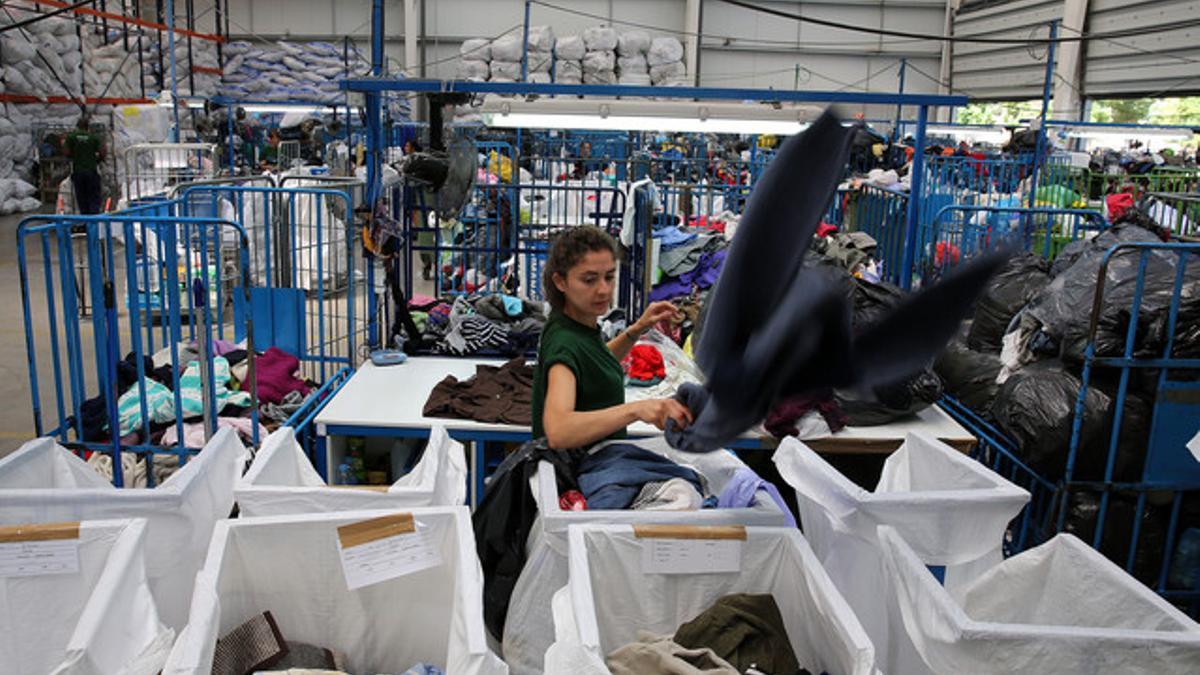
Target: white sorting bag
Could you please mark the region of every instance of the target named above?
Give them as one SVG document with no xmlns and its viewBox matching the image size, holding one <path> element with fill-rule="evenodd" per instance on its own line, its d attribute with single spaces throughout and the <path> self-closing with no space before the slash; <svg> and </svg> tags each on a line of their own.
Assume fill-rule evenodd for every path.
<svg viewBox="0 0 1200 675">
<path fill-rule="evenodd" d="M 247 517 L 425 506 L 449 506 L 465 504 L 467 466 L 463 445 L 450 438 L 443 426 L 432 427 L 429 441 L 421 457 L 410 472 L 382 491 L 359 486 L 330 487 L 317 473 L 290 427 L 281 427 L 264 440 L 249 469 L 236 486 L 235 495 L 241 514 Z"/>
<path fill-rule="evenodd" d="M 693 543 L 705 536 L 701 527 L 658 528 L 652 535 L 630 525 L 582 525 L 570 527 L 570 581 L 554 596 L 555 643 L 546 653 L 545 673 L 605 673 L 604 656 L 636 640 L 640 631 L 669 636 L 674 634 L 680 625 L 695 618 L 727 594 L 771 594 L 777 603 L 798 665 L 814 673 L 825 672 L 841 675 L 869 675 L 875 671 L 873 646 L 855 616 L 798 530 L 774 527 L 718 528 L 743 531 L 745 540 L 722 540 L 741 545 L 736 572 L 665 573 L 646 570 L 643 549 L 671 536 L 670 529 L 682 531 L 679 541 Z"/>
<path fill-rule="evenodd" d="M 936 580 L 896 529 L 880 526 L 879 539 L 905 628 L 930 671 L 941 674 L 973 673 L 983 675 L 1027 672 L 1078 675 L 1105 673 L 1140 675 L 1199 672 L 1200 668 L 1200 626 L 1147 587 L 1073 535 L 1060 534 L 1044 544 L 1007 559 L 962 589 L 961 599 L 953 598 Z"/>
<path fill-rule="evenodd" d="M 945 444 L 918 433 L 909 433 L 900 448 L 888 456 L 874 493 L 858 487 L 799 440 L 784 439 L 773 458 L 783 479 L 795 489 L 804 535 L 842 593 L 861 620 L 876 648 L 880 669 L 887 673 L 922 673 L 924 668 L 899 626 L 888 578 L 884 575 L 876 530 L 881 523 L 899 529 L 927 565 L 945 566 L 945 584 L 951 592 L 1002 560 L 1002 541 L 1008 524 L 1030 499 L 1029 493 Z"/>
<path fill-rule="evenodd" d="M 503 655 L 514 673 L 541 673 L 544 653 L 553 640 L 552 596 L 568 581 L 567 529 L 570 525 L 592 523 L 783 526 L 789 517 L 763 491 L 759 491 L 752 507 L 707 509 L 687 511 L 602 510 L 564 511 L 559 506 L 559 496 L 553 467 L 549 463 L 541 462 L 533 489 L 538 506 L 538 515 L 531 530 L 526 561 L 512 592 L 503 635 Z M 621 442 L 656 452 L 679 464 L 688 466 L 704 477 L 712 494 L 720 494 L 738 470 L 748 468 L 736 455 L 726 450 L 700 454 L 682 452 L 670 447 L 662 436 Z"/>
<path fill-rule="evenodd" d="M 221 428 L 198 454 L 156 488 L 116 488 L 102 478 L 97 483 L 84 471 L 96 472 L 82 460 L 50 438 L 34 439 L 0 461 L 0 524 L 8 525 L 101 519 L 146 518 L 147 524 L 145 559 L 149 584 L 164 623 L 178 632 L 186 622 L 194 577 L 203 561 L 215 522 L 227 518 L 233 509 L 235 483 L 245 467 L 247 453 L 233 428 Z"/>
<path fill-rule="evenodd" d="M 54 673 L 60 675 L 154 675 L 162 668 L 176 634 L 162 623 L 148 585 L 143 554 L 146 545 L 147 524 L 144 519 L 86 521 L 0 528 L 0 564 L 0 669 L 7 673 Z"/>
<path fill-rule="evenodd" d="M 509 671 L 502 661 L 488 650 L 482 616 L 482 575 L 476 554 L 468 509 L 462 506 L 260 517 L 222 521 L 216 528 L 204 568 L 197 577 L 189 622 L 177 641 L 164 670 L 166 675 L 211 673 L 216 640 L 254 616 L 270 611 L 283 639 L 322 647 L 345 655 L 348 673 L 400 673 L 419 663 L 431 664 L 457 675 L 501 675 Z M 400 576 L 383 575 L 351 590 L 341 551 L 357 546 L 346 541 L 346 526 L 374 528 L 386 535 L 396 531 L 403 548 L 395 557 L 374 559 L 370 564 L 393 570 Z M 408 523 L 408 527 L 389 531 L 394 522 Z M 387 543 L 387 536 L 371 543 Z"/>
</svg>

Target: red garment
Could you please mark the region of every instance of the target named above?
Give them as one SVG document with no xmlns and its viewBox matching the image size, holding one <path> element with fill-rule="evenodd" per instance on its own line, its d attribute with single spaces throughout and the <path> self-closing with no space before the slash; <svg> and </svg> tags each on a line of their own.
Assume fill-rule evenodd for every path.
<svg viewBox="0 0 1200 675">
<path fill-rule="evenodd" d="M 643 381 L 665 378 L 666 374 L 663 357 L 657 348 L 651 345 L 641 344 L 634 346 L 623 362 L 628 376 L 632 379 Z"/>
<path fill-rule="evenodd" d="M 1106 197 L 1106 203 L 1110 222 L 1115 222 L 1121 218 L 1128 210 L 1134 206 L 1134 196 L 1130 193 L 1121 193 L 1111 194 Z"/>
<path fill-rule="evenodd" d="M 293 391 L 298 391 L 303 395 L 309 394 L 309 388 L 304 381 L 293 376 L 299 370 L 300 360 L 277 347 L 273 346 L 256 358 L 254 364 L 259 402 L 280 403 L 287 394 Z M 250 384 L 248 380 L 241 383 L 241 391 L 250 391 Z"/>
<path fill-rule="evenodd" d="M 706 216 L 699 216 L 693 217 L 689 220 L 689 224 L 694 227 L 702 228 L 721 233 L 725 233 L 726 221 Z"/>
<path fill-rule="evenodd" d="M 941 267 L 950 264 L 950 265 L 957 264 L 960 260 L 961 255 L 960 250 L 956 245 L 946 242 L 937 242 L 935 249 L 935 265 Z"/>
<path fill-rule="evenodd" d="M 560 496 L 559 506 L 561 510 L 568 511 L 583 511 L 587 510 L 587 506 L 586 499 L 583 494 L 576 490 L 571 490 L 564 493 Z"/>
<path fill-rule="evenodd" d="M 834 225 L 822 222 L 818 226 L 816 236 L 822 238 L 826 237 L 839 231 L 838 227 Z"/>
</svg>

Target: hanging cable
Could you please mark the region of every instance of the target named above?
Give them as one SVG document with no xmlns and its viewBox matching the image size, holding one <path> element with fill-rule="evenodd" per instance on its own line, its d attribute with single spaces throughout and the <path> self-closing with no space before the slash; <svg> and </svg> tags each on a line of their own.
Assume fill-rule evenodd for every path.
<svg viewBox="0 0 1200 675">
<path fill-rule="evenodd" d="M 1153 34 L 1200 26 L 1200 19 L 1178 22 L 1169 26 L 1131 29 L 1101 34 L 1083 34 L 1076 36 L 1062 36 L 1055 38 L 991 38 L 975 36 L 954 36 L 930 35 L 861 26 L 800 15 L 770 8 L 739 0 L 717 0 L 725 3 L 753 11 L 810 24 L 850 31 L 885 36 L 955 43 L 972 43 L 1018 45 L 1078 42 Z"/>
<path fill-rule="evenodd" d="M 709 33 L 699 33 L 618 19 L 561 6 L 539 0 L 531 0 L 531 4 L 538 5 L 552 10 L 614 24 L 627 26 L 687 37 L 707 38 L 726 41 L 770 45 L 778 45 L 794 47 L 802 44 L 799 40 L 778 40 L 732 36 Z M 899 45 L 927 41 L 923 39 L 905 39 L 907 40 L 850 42 L 845 41 L 829 42 L 814 42 L 804 41 L 803 45 L 818 46 L 850 46 Z"/>
</svg>

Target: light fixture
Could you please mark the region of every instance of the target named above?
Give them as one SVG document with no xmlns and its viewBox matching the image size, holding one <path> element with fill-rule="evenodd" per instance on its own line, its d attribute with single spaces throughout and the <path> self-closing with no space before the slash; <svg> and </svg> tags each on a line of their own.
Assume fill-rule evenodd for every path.
<svg viewBox="0 0 1200 675">
<path fill-rule="evenodd" d="M 531 102 L 487 97 L 480 112 L 486 125 L 498 128 L 520 128 L 713 133 L 790 135 L 798 133 L 819 115 L 819 109 L 811 106 L 786 106 L 776 109 L 753 101 L 740 103 L 657 101 L 618 99 L 605 100 L 587 99 L 541 99 Z"/>
<path fill-rule="evenodd" d="M 977 141 L 990 142 L 1001 142 L 1007 140 L 1009 134 L 1005 128 L 996 126 L 955 126 L 931 125 L 926 128 L 926 135 L 947 136 L 958 138 L 971 138 Z"/>
<path fill-rule="evenodd" d="M 240 106 L 248 113 L 333 113 L 337 112 L 336 108 L 328 106 L 298 105 L 288 105 L 284 104 L 270 105 L 253 104 L 251 105 Z"/>
</svg>

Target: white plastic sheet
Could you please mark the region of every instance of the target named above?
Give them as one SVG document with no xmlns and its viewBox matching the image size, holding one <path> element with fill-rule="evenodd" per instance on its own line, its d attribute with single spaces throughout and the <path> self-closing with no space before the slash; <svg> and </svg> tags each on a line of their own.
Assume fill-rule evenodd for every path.
<svg viewBox="0 0 1200 675">
<path fill-rule="evenodd" d="M 761 491 L 753 507 L 679 512 L 616 510 L 562 511 L 559 506 L 554 470 L 548 463 L 541 463 L 534 488 L 540 511 L 533 527 L 527 547 L 528 555 L 523 570 L 513 589 L 503 635 L 503 654 L 512 671 L 519 674 L 541 672 L 545 651 L 554 639 L 551 599 L 555 591 L 565 585 L 568 579 L 567 530 L 570 525 L 591 523 L 620 524 L 750 525 L 781 526 L 787 523 L 785 514 Z M 712 493 L 719 494 L 737 470 L 746 466 L 733 453 L 722 451 L 700 454 L 683 453 L 670 447 L 661 436 L 630 442 L 663 455 L 677 463 L 689 466 L 704 476 Z"/>
<path fill-rule="evenodd" d="M 650 47 L 651 39 L 648 33 L 636 30 L 622 33 L 618 39 L 617 51 L 623 56 L 645 55 Z"/>
<path fill-rule="evenodd" d="M 904 627 L 932 672 L 992 674 L 1027 672 L 1066 675 L 1102 673 L 1145 675 L 1168 673 L 1195 673 L 1200 667 L 1200 626 L 1086 544 L 1070 534 L 1059 534 L 1047 543 L 1006 560 L 964 588 L 960 602 L 939 585 L 895 528 L 878 528 L 886 571 L 892 577 Z"/>
<path fill-rule="evenodd" d="M 328 486 L 313 467 L 290 427 L 282 427 L 266 438 L 247 472 L 238 483 L 234 495 L 244 517 L 427 506 L 451 506 L 465 504 L 467 465 L 463 446 L 450 438 L 443 426 L 433 426 L 428 444 L 419 460 L 409 473 L 399 479 L 384 492 Z"/>
<path fill-rule="evenodd" d="M 922 434 L 909 433 L 901 447 L 888 457 L 875 492 L 860 489 L 797 439 L 784 439 L 773 458 L 782 476 L 796 491 L 804 534 L 861 621 L 876 647 L 881 670 L 887 673 L 921 673 L 925 669 L 899 625 L 897 611 L 883 566 L 876 530 L 881 523 L 898 528 L 927 565 L 946 566 L 945 584 L 953 592 L 1002 559 L 1001 545 L 1006 526 L 1029 500 L 1029 493 L 953 449 Z"/>
<path fill-rule="evenodd" d="M 463 61 L 480 61 L 485 63 L 491 59 L 491 42 L 486 39 L 473 38 L 465 40 L 460 47 L 460 55 Z"/>
<path fill-rule="evenodd" d="M 217 526 L 203 571 L 197 577 L 190 621 L 174 647 L 163 673 L 209 675 L 216 639 L 262 611 L 271 611 L 285 639 L 317 645 L 346 654 L 349 673 L 400 673 L 419 662 L 431 663 L 457 675 L 501 675 L 508 669 L 487 647 L 482 615 L 482 576 L 477 557 L 467 507 L 431 507 L 411 510 L 418 531 L 441 556 L 441 565 L 351 591 L 347 589 L 341 569 L 336 531 L 339 526 L 396 513 L 379 510 L 227 520 Z"/>
<path fill-rule="evenodd" d="M 178 631 L 186 621 L 193 580 L 201 565 L 215 522 L 228 517 L 234 505 L 234 486 L 248 456 L 234 429 L 221 428 L 202 451 L 164 483 L 152 489 L 117 489 L 108 484 L 97 486 L 88 481 L 76 487 L 61 487 L 62 465 L 76 462 L 83 467 L 70 469 L 72 476 L 91 469 L 70 451 L 44 439 L 33 440 L 0 461 L 0 524 L 6 525 L 120 518 L 147 518 L 146 564 L 149 584 L 164 623 Z M 14 487 L 8 473 L 19 470 L 24 478 L 20 486 Z"/>
<path fill-rule="evenodd" d="M 653 39 L 648 50 L 647 59 L 650 66 L 662 65 L 683 60 L 684 52 L 683 46 L 677 38 L 666 36 L 664 37 L 657 37 Z"/>
<path fill-rule="evenodd" d="M 586 28 L 583 33 L 583 39 L 588 51 L 614 51 L 618 44 L 618 34 L 612 27 L 606 26 L 595 26 Z"/>
<path fill-rule="evenodd" d="M 603 656 L 635 640 L 640 629 L 659 635 L 673 635 L 679 625 L 696 617 L 725 595 L 736 593 L 771 594 L 779 607 L 792 647 L 800 665 L 812 672 L 827 672 L 842 675 L 867 675 L 875 671 L 874 650 L 864 630 L 801 534 L 793 528 L 749 527 L 742 549 L 741 570 L 735 573 L 651 574 L 642 572 L 642 541 L 629 525 L 587 525 L 570 527 L 570 582 L 554 597 L 555 645 L 546 652 L 545 672 L 555 673 L 591 672 L 604 673 Z"/>
<path fill-rule="evenodd" d="M 53 673 L 79 675 L 152 675 L 162 668 L 176 633 L 162 624 L 147 583 L 143 550 L 146 545 L 147 525 L 144 519 L 88 521 L 79 523 L 78 551 L 79 567 L 77 573 L 0 577 L 0 662 L 5 673 Z"/>
</svg>

